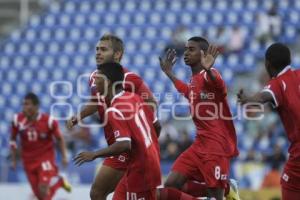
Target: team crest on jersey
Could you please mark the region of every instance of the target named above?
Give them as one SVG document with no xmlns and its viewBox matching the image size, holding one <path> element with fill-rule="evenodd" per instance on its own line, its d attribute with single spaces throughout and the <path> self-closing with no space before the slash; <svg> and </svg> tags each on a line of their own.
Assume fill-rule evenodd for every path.
<svg viewBox="0 0 300 200">
<path fill-rule="evenodd" d="M 125 156 L 121 155 L 119 155 L 118 160 L 122 162 L 125 162 L 126 160 Z"/>
<path fill-rule="evenodd" d="M 282 179 L 286 182 L 288 182 L 289 178 L 289 177 L 285 172 L 282 177 Z"/>
<path fill-rule="evenodd" d="M 115 139 L 116 138 L 120 136 L 120 132 L 118 130 L 114 132 Z"/>
<path fill-rule="evenodd" d="M 200 92 L 200 99 L 203 100 L 208 100 L 215 99 L 215 94 L 214 93 L 204 92 Z"/>
</svg>

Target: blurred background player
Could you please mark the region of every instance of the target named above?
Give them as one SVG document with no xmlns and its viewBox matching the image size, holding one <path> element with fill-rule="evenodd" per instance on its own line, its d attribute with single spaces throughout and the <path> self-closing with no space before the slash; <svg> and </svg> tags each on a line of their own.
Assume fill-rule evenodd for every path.
<svg viewBox="0 0 300 200">
<path fill-rule="evenodd" d="M 300 105 L 300 70 L 293 70 L 290 65 L 291 63 L 291 54 L 289 48 L 285 45 L 281 43 L 274 43 L 266 50 L 265 57 L 265 67 L 268 74 L 271 79 L 264 88 L 260 92 L 253 96 L 246 96 L 242 89 L 238 94 L 238 100 L 241 104 L 252 103 L 271 103 L 277 110 L 285 129 L 290 145 L 288 152 L 289 152 L 289 157 L 281 177 L 281 184 L 282 200 L 295 200 L 299 199 L 300 191 Z"/>
<path fill-rule="evenodd" d="M 192 145 L 177 158 L 165 183 L 165 187 L 174 187 L 181 190 L 189 178 L 201 182 L 205 182 L 205 188 L 202 187 L 208 197 L 216 198 L 218 200 L 222 200 L 224 195 L 225 189 L 229 190 L 228 183 L 230 164 L 230 159 L 238 155 L 236 134 L 232 120 L 232 116 L 226 99 L 227 91 L 224 81 L 218 71 L 212 67 L 218 54 L 217 47 L 210 45 L 205 38 L 197 37 L 193 37 L 188 40 L 185 47 L 184 58 L 186 65 L 190 66 L 193 74 L 189 86 L 176 78 L 172 71 L 173 66 L 176 61 L 176 51 L 170 49 L 162 60 L 160 57 L 161 68 L 164 73 L 171 79 L 177 90 L 185 96 L 189 100 L 191 113 L 195 125 L 197 129 L 197 134 L 196 139 Z M 227 198 L 239 199 L 237 192 L 233 197 Z"/>
<path fill-rule="evenodd" d="M 148 105 L 144 103 L 140 96 L 123 90 L 121 84 L 124 77 L 122 66 L 117 63 L 105 63 L 98 66 L 98 70 L 95 82 L 98 92 L 102 95 L 106 94 L 106 98 L 111 102 L 109 108 L 106 109 L 105 115 L 112 128 L 111 135 L 115 138 L 115 142 L 106 148 L 93 152 L 83 152 L 77 155 L 74 160 L 77 165 L 92 161 L 97 158 L 101 157 L 105 157 L 118 155 L 124 152 L 128 153 L 130 158 L 126 172 L 126 186 L 126 197 L 123 199 L 132 200 L 142 199 L 145 200 L 191 200 L 196 199 L 191 196 L 182 193 L 176 190 L 165 188 L 158 190 L 156 189 L 161 183 L 160 160 L 160 155 L 158 145 L 158 139 L 155 127 L 157 120 L 156 116 Z M 105 198 L 99 198 L 99 200 L 105 200 Z"/>
<path fill-rule="evenodd" d="M 121 200 L 125 198 L 125 185 L 121 182 L 116 189 L 116 187 L 123 176 L 126 169 L 128 156 L 125 154 L 121 155 L 117 155 L 114 157 L 109 157 L 105 159 L 94 181 L 90 194 L 92 199 L 96 199 L 105 198 L 107 195 L 115 190 L 113 199 L 116 200 L 120 199 Z M 95 79 L 97 73 L 96 69 L 90 76 L 91 99 L 90 101 L 77 116 L 72 117 L 67 123 L 67 128 L 72 128 L 77 122 L 94 113 L 98 110 L 98 114 L 101 121 L 105 123 L 104 129 L 105 135 L 108 145 L 114 144 L 115 140 L 111 135 L 112 128 L 110 124 L 105 122 L 104 118 L 105 110 L 110 105 L 109 101 L 99 94 L 96 88 Z M 107 34 L 101 37 L 96 47 L 96 63 L 99 65 L 108 62 L 115 62 L 119 63 L 121 61 L 124 51 L 123 41 L 117 36 L 111 34 Z M 122 83 L 125 90 L 135 93 L 143 98 L 150 106 L 150 107 L 154 113 L 156 109 L 156 102 L 149 88 L 138 75 L 123 68 L 125 74 Z M 155 124 L 158 135 L 160 131 L 160 125 L 158 122 Z"/>
<path fill-rule="evenodd" d="M 17 142 L 17 136 L 20 137 L 21 156 L 25 172 L 35 195 L 39 200 L 51 200 L 57 189 L 61 187 L 70 193 L 71 187 L 67 180 L 58 174 L 58 168 L 55 161 L 55 147 L 54 142 L 56 141 L 61 152 L 62 156 L 62 163 L 65 168 L 68 163 L 66 155 L 66 149 L 64 140 L 59 129 L 58 122 L 52 119 L 48 114 L 39 112 L 39 105 L 40 105 L 38 97 L 33 93 L 29 93 L 24 97 L 23 106 L 23 112 L 14 115 L 12 126 L 12 130 L 10 142 L 12 163 L 12 168 L 16 169 L 16 152 L 18 147 Z"/>
</svg>

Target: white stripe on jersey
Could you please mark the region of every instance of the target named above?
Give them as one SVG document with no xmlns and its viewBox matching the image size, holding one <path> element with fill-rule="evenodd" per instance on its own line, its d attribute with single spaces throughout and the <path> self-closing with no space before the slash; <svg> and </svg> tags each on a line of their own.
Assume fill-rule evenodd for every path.
<svg viewBox="0 0 300 200">
<path fill-rule="evenodd" d="M 121 111 L 115 108 L 115 107 L 111 107 L 106 110 L 106 114 L 109 112 L 115 112 L 119 114 L 122 118 L 122 119 L 126 119 L 125 118 Z"/>
<path fill-rule="evenodd" d="M 260 92 L 267 92 L 271 94 L 275 103 L 275 104 L 276 105 L 272 104 L 274 108 L 278 107 L 278 103 L 274 93 L 273 92 L 273 91 L 267 88 L 264 89 Z"/>
<path fill-rule="evenodd" d="M 89 79 L 91 82 L 93 78 L 94 80 L 94 76 L 97 72 L 97 70 L 96 70 L 92 72 L 89 78 Z"/>
<path fill-rule="evenodd" d="M 131 141 L 131 138 L 127 137 L 121 137 L 116 139 L 117 142 L 126 141 Z"/>
<path fill-rule="evenodd" d="M 122 85 L 124 90 L 125 87 L 126 79 L 129 74 L 135 74 L 132 72 L 126 72 L 125 74 L 124 72 L 124 77 Z"/>
<path fill-rule="evenodd" d="M 51 130 L 53 127 L 52 128 L 53 125 L 53 118 L 50 116 L 49 115 L 48 122 L 48 126 Z"/>
<path fill-rule="evenodd" d="M 16 128 L 18 125 L 18 114 L 14 114 L 13 119 L 13 123 Z"/>
</svg>

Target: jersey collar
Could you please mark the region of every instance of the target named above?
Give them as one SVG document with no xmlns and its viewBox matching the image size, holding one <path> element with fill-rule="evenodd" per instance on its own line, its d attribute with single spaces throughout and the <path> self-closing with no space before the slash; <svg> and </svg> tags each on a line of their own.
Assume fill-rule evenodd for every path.
<svg viewBox="0 0 300 200">
<path fill-rule="evenodd" d="M 113 101 L 117 98 L 121 97 L 125 92 L 124 90 L 122 91 L 117 94 L 112 98 L 110 106 L 111 104 L 112 106 Z"/>
<path fill-rule="evenodd" d="M 291 66 L 289 65 L 287 66 L 279 73 L 278 74 L 276 77 L 277 77 L 283 74 L 289 70 L 290 68 L 291 70 Z"/>
</svg>

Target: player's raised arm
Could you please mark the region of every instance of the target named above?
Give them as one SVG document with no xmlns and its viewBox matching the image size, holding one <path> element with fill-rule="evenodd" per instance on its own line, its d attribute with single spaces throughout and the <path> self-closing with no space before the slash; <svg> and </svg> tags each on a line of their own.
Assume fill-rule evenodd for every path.
<svg viewBox="0 0 300 200">
<path fill-rule="evenodd" d="M 201 50 L 201 63 L 202 67 L 206 70 L 210 78 L 214 81 L 216 80 L 216 76 L 211 70 L 212 67 L 219 53 L 217 49 L 217 46 L 211 45 L 209 45 L 208 49 L 205 54 L 203 50 Z"/>
<path fill-rule="evenodd" d="M 269 103 L 274 103 L 274 100 L 271 94 L 267 92 L 263 91 L 259 92 L 252 96 L 248 96 L 245 94 L 243 89 L 240 89 L 239 93 L 237 95 L 238 102 L 242 104 L 242 105 L 248 103 L 266 103 L 271 102 Z"/>
<path fill-rule="evenodd" d="M 165 56 L 163 58 L 159 57 L 160 65 L 160 66 L 162 70 L 170 79 L 173 83 L 176 88 L 179 92 L 184 94 L 186 97 L 188 92 L 188 87 L 185 83 L 178 79 L 176 77 L 173 73 L 172 69 L 177 60 L 176 51 L 173 49 L 168 49 Z"/>
<path fill-rule="evenodd" d="M 160 65 L 160 66 L 162 70 L 171 80 L 174 84 L 178 80 L 175 76 L 172 71 L 173 67 L 177 60 L 176 51 L 173 49 L 168 49 L 166 53 L 163 58 L 159 57 Z"/>
</svg>

